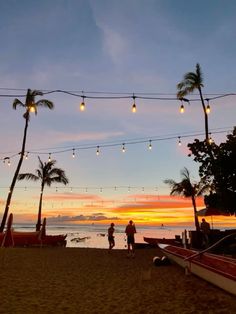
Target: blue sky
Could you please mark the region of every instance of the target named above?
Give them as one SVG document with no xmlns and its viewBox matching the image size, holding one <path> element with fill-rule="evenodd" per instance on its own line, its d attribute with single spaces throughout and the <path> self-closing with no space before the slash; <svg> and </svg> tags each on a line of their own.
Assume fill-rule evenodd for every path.
<svg viewBox="0 0 236 314">
<path fill-rule="evenodd" d="M 204 76 L 204 94 L 222 94 L 235 91 L 236 74 L 235 69 L 236 42 L 235 37 L 236 22 L 235 18 L 236 6 L 235 1 L 169 1 L 138 1 L 84 1 L 4 1 L 0 0 L 0 35 L 1 41 L 0 64 L 0 94 L 21 94 L 25 91 L 10 91 L 3 88 L 51 90 L 58 89 L 73 91 L 90 91 L 121 93 L 160 93 L 175 96 L 177 83 L 182 80 L 184 73 L 195 70 L 196 62 L 200 63 Z M 128 99 L 108 100 L 86 99 L 86 112 L 79 112 L 80 98 L 58 93 L 46 96 L 56 104 L 53 112 L 44 109 L 40 110 L 37 117 L 31 117 L 26 150 L 38 150 L 45 147 L 45 152 L 54 152 L 57 147 L 81 147 L 81 145 L 102 145 L 109 142 L 123 143 L 130 139 L 147 139 L 157 137 L 164 138 L 170 135 L 180 136 L 187 132 L 205 132 L 202 109 L 199 101 L 187 106 L 185 115 L 178 114 L 179 101 L 136 100 L 137 114 L 131 113 L 132 100 Z M 194 139 L 182 139 L 183 145 L 178 147 L 176 139 L 153 142 L 153 150 L 149 151 L 146 143 L 126 146 L 127 152 L 122 155 L 120 146 L 102 149 L 99 157 L 94 149 L 76 152 L 76 158 L 72 160 L 71 152 L 63 154 L 51 154 L 58 162 L 57 166 L 65 169 L 70 181 L 69 187 L 97 187 L 90 191 L 91 198 L 98 194 L 99 199 L 122 201 L 127 198 L 127 188 L 120 189 L 118 195 L 111 189 L 105 187 L 122 186 L 134 186 L 138 188 L 131 191 L 132 196 L 143 192 L 147 195 L 159 194 L 168 194 L 170 189 L 162 183 L 165 178 L 172 178 L 178 181 L 180 170 L 185 166 L 191 171 L 193 178 L 197 179 L 197 166 L 187 155 L 186 143 Z M 0 97 L 0 128 L 1 158 L 20 150 L 24 122 L 21 109 L 12 110 L 12 97 Z M 231 128 L 235 125 L 235 96 L 225 98 L 211 102 L 212 112 L 209 118 L 210 129 Z M 37 207 L 38 190 L 36 184 L 34 189 L 28 188 L 27 201 L 18 188 L 14 196 L 15 211 L 24 214 L 24 206 Z M 0 165 L 1 179 L 0 201 L 4 204 L 7 188 L 10 184 L 17 160 L 15 157 L 10 170 L 6 165 Z M 37 167 L 37 155 L 33 155 L 24 163 L 21 172 L 32 171 Z M 34 186 L 32 182 L 17 183 L 17 187 Z M 225 133 L 214 137 L 216 141 L 224 140 Z M 62 205 L 61 214 L 66 215 L 71 211 L 65 212 Z M 74 189 L 74 193 L 80 195 L 82 190 Z M 49 155 L 45 154 L 40 157 L 46 161 Z M 102 196 L 98 192 L 100 187 L 104 188 Z"/>
</svg>

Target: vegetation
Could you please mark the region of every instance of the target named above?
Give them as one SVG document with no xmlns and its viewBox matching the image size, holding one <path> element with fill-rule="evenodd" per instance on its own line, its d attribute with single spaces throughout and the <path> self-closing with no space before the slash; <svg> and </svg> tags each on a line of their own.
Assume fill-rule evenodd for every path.
<svg viewBox="0 0 236 314">
<path fill-rule="evenodd" d="M 43 163 L 40 158 L 41 157 L 38 157 L 39 161 L 39 167 L 40 168 L 36 169 L 36 174 L 28 173 L 23 173 L 18 175 L 18 180 L 25 180 L 23 179 L 35 181 L 41 180 L 41 187 L 39 205 L 38 213 L 38 217 L 36 227 L 36 231 L 39 231 L 41 226 L 41 220 L 42 206 L 43 194 L 45 186 L 45 185 L 50 187 L 52 183 L 61 183 L 65 185 L 69 183 L 69 182 L 65 174 L 65 171 L 59 168 L 54 167 L 56 160 L 48 161 L 50 162 L 45 162 Z"/>
<path fill-rule="evenodd" d="M 206 184 L 211 186 L 211 193 L 205 197 L 205 202 L 207 206 L 214 207 L 222 210 L 229 211 L 234 215 L 236 212 L 236 144 L 236 126 L 231 134 L 227 135 L 227 141 L 218 145 L 214 143 L 211 144 L 211 149 L 209 152 L 208 145 L 204 142 L 195 139 L 194 143 L 188 144 L 188 146 L 191 152 L 189 155 L 194 157 L 194 161 L 200 163 L 199 172 L 201 180 Z M 214 158 L 214 162 L 212 162 L 212 154 Z"/>
<path fill-rule="evenodd" d="M 191 181 L 189 170 L 185 167 L 181 172 L 181 181 L 177 182 L 171 179 L 167 179 L 163 181 L 170 186 L 171 190 L 170 195 L 181 195 L 187 198 L 191 198 L 194 211 L 194 218 L 196 230 L 199 231 L 200 229 L 197 213 L 196 202 L 196 197 L 202 195 L 202 194 L 207 188 L 208 187 L 202 183 L 204 182 L 200 181 L 199 183 Z"/>
<path fill-rule="evenodd" d="M 203 86 L 204 88 L 203 81 L 203 77 L 200 66 L 197 62 L 196 67 L 196 72 L 189 72 L 185 74 L 183 80 L 179 83 L 177 84 L 177 88 L 178 92 L 177 93 L 177 97 L 181 100 L 187 100 L 183 97 L 185 96 L 192 93 L 196 90 L 198 90 L 200 97 L 203 110 L 204 114 L 205 124 L 205 135 L 206 141 L 208 144 L 209 140 L 208 117 L 205 103 L 203 98 L 202 91 Z"/>
<path fill-rule="evenodd" d="M 7 217 L 9 210 L 12 196 L 17 178 L 20 171 L 23 160 L 25 154 L 25 150 L 27 134 L 28 126 L 30 119 L 30 113 L 35 112 L 33 113 L 37 114 L 37 108 L 40 107 L 45 107 L 51 109 L 53 109 L 54 106 L 52 102 L 48 100 L 44 99 L 42 99 L 36 102 L 35 101 L 36 96 L 41 96 L 44 94 L 41 92 L 36 90 L 32 90 L 28 89 L 26 97 L 25 103 L 22 103 L 19 99 L 15 99 L 13 103 L 13 109 L 15 109 L 19 106 L 24 108 L 25 110 L 23 117 L 25 120 L 25 124 L 23 138 L 21 151 L 19 154 L 20 156 L 17 167 L 14 174 L 8 195 L 2 220 L 0 228 L 0 232 L 3 232 L 6 222 Z"/>
</svg>

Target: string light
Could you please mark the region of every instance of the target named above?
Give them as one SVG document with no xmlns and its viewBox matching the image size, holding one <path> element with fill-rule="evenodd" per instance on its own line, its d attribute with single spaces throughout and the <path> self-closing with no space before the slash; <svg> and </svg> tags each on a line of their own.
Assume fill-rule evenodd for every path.
<svg viewBox="0 0 236 314">
<path fill-rule="evenodd" d="M 149 150 L 152 150 L 152 142 L 153 141 L 149 140 L 149 147 L 148 145 Z"/>
<path fill-rule="evenodd" d="M 75 152 L 80 150 L 97 149 L 96 154 L 99 155 L 100 153 L 100 148 L 102 147 L 107 148 L 114 147 L 122 145 L 122 152 L 125 152 L 127 144 L 128 145 L 132 145 L 136 144 L 149 143 L 147 148 L 151 149 L 152 143 L 153 142 L 167 140 L 171 140 L 176 139 L 180 142 L 181 137 L 184 138 L 195 138 L 199 136 L 204 136 L 206 132 L 199 132 L 187 133 L 186 131 L 186 133 L 180 136 L 172 135 L 168 135 L 160 137 L 161 136 L 154 137 L 151 139 L 139 139 L 127 140 L 127 142 L 120 143 L 118 142 L 110 143 L 106 143 L 96 146 L 93 145 L 89 146 L 90 145 L 80 146 L 75 148 L 70 147 L 58 150 L 55 149 L 52 153 L 46 152 L 43 151 L 46 149 L 38 149 L 38 151 L 34 150 L 35 151 L 27 151 L 27 152 L 24 156 L 25 160 L 29 154 L 34 155 L 42 155 L 49 154 L 48 161 L 51 161 L 51 155 L 54 154 L 59 154 L 67 152 L 72 151 L 72 158 L 73 156 L 73 151 L 75 156 Z M 221 128 L 213 129 L 211 130 L 211 134 L 220 134 L 225 133 L 230 134 L 232 133 L 233 125 L 230 130 L 225 128 Z M 20 154 L 18 153 L 14 153 L 13 155 L 6 157 L 0 158 L 3 162 L 3 163 L 7 163 L 8 160 L 18 156 Z M 50 150 L 54 150 L 51 146 Z"/>
<path fill-rule="evenodd" d="M 25 160 L 29 159 L 28 158 L 28 154 L 30 153 L 26 152 L 25 156 Z"/>
<path fill-rule="evenodd" d="M 75 158 L 75 149 L 73 147 L 72 154 L 72 158 Z"/>
<path fill-rule="evenodd" d="M 85 109 L 85 101 L 84 100 L 86 96 L 83 95 L 82 97 L 82 101 L 80 105 L 80 111 L 84 111 Z"/>
<path fill-rule="evenodd" d="M 179 135 L 178 140 L 179 138 L 178 143 L 178 145 L 181 146 L 182 145 L 181 138 Z"/>
<path fill-rule="evenodd" d="M 35 113 L 36 109 L 35 110 L 35 105 L 32 104 L 29 108 L 29 110 L 31 113 Z"/>
<path fill-rule="evenodd" d="M 213 142 L 213 140 L 211 136 L 211 133 L 209 133 L 209 144 L 212 144 Z"/>
<path fill-rule="evenodd" d="M 181 100 L 180 113 L 184 113 L 185 111 L 185 110 L 182 99 Z"/>
<path fill-rule="evenodd" d="M 132 112 L 135 113 L 136 113 L 137 109 L 136 107 L 135 100 L 136 97 L 133 95 L 133 101 Z"/>
<path fill-rule="evenodd" d="M 206 113 L 209 114 L 211 110 L 209 103 L 209 99 L 206 99 L 207 101 Z"/>
<path fill-rule="evenodd" d="M 51 153 L 49 153 L 48 162 L 51 162 Z"/>
<path fill-rule="evenodd" d="M 123 143 L 122 146 L 122 152 L 124 153 L 126 151 L 125 147 L 125 143 Z"/>
</svg>

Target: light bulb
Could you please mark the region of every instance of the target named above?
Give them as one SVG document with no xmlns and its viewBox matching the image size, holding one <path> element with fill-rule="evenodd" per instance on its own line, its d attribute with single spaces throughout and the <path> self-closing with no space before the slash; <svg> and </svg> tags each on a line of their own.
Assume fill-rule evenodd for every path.
<svg viewBox="0 0 236 314">
<path fill-rule="evenodd" d="M 123 143 L 122 146 L 122 151 L 124 154 L 125 150 L 125 143 Z"/>
<path fill-rule="evenodd" d="M 29 107 L 29 111 L 32 113 L 34 113 L 36 110 L 35 111 L 35 107 L 36 106 L 32 105 Z"/>
<path fill-rule="evenodd" d="M 150 151 L 152 148 L 152 142 L 153 141 L 149 140 L 149 146 L 148 147 Z"/>
<path fill-rule="evenodd" d="M 80 111 L 84 111 L 85 109 L 85 104 L 84 100 L 85 96 L 82 96 L 82 101 L 80 105 Z"/>
<path fill-rule="evenodd" d="M 72 154 L 72 158 L 75 158 L 75 149 L 73 149 Z"/>
<path fill-rule="evenodd" d="M 206 108 L 206 113 L 209 114 L 211 110 L 209 103 Z"/>
<path fill-rule="evenodd" d="M 178 136 L 179 142 L 178 140 L 178 145 L 181 146 L 182 145 L 181 140 L 180 136 L 179 138 Z"/>
<path fill-rule="evenodd" d="M 99 146 L 97 146 L 96 156 L 97 154 L 97 157 L 100 153 Z"/>
<path fill-rule="evenodd" d="M 185 109 L 183 103 L 182 103 L 180 107 L 180 113 L 184 113 Z"/>
<path fill-rule="evenodd" d="M 133 94 L 133 102 L 132 111 L 134 114 L 137 110 L 135 102 L 135 98 L 136 98 Z"/>
<path fill-rule="evenodd" d="M 51 153 L 49 153 L 48 162 L 51 162 Z"/>
</svg>

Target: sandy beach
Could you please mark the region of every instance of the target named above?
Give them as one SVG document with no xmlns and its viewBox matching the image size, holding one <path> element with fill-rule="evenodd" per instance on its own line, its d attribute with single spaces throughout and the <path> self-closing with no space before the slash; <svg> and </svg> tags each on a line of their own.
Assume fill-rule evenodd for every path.
<svg viewBox="0 0 236 314">
<path fill-rule="evenodd" d="M 103 249 L 53 248 L 13 248 L 7 249 L 1 248 L 0 253 L 0 272 L 1 294 L 0 313 L 95 313 L 99 314 L 106 313 L 185 313 L 236 313 L 236 298 L 212 285 L 192 275 L 185 277 L 183 269 L 176 265 L 172 265 L 157 267 L 153 264 L 152 259 L 159 254 L 156 249 L 141 249 L 136 251 L 136 255 L 134 259 L 127 258 L 124 250 L 115 250 L 110 254 Z"/>
</svg>

